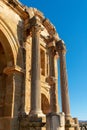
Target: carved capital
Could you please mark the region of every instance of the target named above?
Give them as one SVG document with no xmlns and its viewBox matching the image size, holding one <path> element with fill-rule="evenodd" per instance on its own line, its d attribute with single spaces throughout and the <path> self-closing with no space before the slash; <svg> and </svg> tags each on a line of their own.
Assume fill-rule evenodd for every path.
<svg viewBox="0 0 87 130">
<path fill-rule="evenodd" d="M 60 41 L 56 42 L 56 50 L 58 51 L 59 57 L 61 54 L 65 55 L 66 53 L 66 47 L 63 40 L 58 40 Z"/>
<path fill-rule="evenodd" d="M 55 46 L 50 46 L 48 47 L 49 51 L 49 55 L 53 57 L 57 56 L 56 57 L 59 55 L 58 54 L 56 50 Z"/>
<path fill-rule="evenodd" d="M 32 31 L 32 33 L 36 34 L 40 33 L 43 29 L 41 26 L 40 19 L 38 17 L 34 16 L 31 20 L 30 18 L 30 27 Z"/>
<path fill-rule="evenodd" d="M 40 34 L 41 30 L 42 30 L 41 25 L 35 24 L 36 25 L 32 26 L 32 33 L 36 35 Z"/>
</svg>

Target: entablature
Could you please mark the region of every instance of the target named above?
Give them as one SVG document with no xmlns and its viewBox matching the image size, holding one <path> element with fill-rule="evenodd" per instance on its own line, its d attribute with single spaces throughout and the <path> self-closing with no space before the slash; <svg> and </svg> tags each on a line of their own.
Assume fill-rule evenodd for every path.
<svg viewBox="0 0 87 130">
<path fill-rule="evenodd" d="M 2 0 L 5 4 L 14 10 L 21 18 L 25 20 L 26 19 L 29 17 L 28 13 L 26 11 L 25 6 L 24 6 L 17 0 Z"/>
<path fill-rule="evenodd" d="M 3 2 L 8 6 L 14 11 L 23 19 L 24 23 L 24 29 L 25 33 L 27 31 L 28 34 L 25 34 L 27 39 L 28 35 L 30 35 L 31 27 L 31 19 L 35 18 L 38 19 L 39 23 L 39 24 L 43 29 L 41 31 L 40 36 L 47 45 L 50 44 L 55 41 L 56 42 L 60 40 L 59 36 L 54 26 L 49 20 L 50 19 L 45 18 L 45 17 L 42 12 L 41 12 L 37 9 L 36 8 L 28 7 L 23 5 L 17 0 L 2 0 L 2 2 Z"/>
</svg>

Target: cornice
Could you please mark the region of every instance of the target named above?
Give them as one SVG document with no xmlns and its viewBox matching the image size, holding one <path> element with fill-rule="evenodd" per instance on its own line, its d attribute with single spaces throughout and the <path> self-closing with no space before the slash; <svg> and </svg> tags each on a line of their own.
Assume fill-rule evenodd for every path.
<svg viewBox="0 0 87 130">
<path fill-rule="evenodd" d="M 30 16 L 29 15 L 26 11 L 26 7 L 22 5 L 19 1 L 15 0 L 3 0 L 3 2 L 15 11 L 21 18 L 25 20 L 26 19 Z"/>
<path fill-rule="evenodd" d="M 60 39 L 57 32 L 56 31 L 55 27 L 54 26 L 49 20 L 50 19 L 45 18 L 45 17 L 42 12 L 35 8 L 30 7 L 28 8 L 27 6 L 23 6 L 18 0 L 3 0 L 4 4 L 5 3 L 11 8 L 25 21 L 26 27 L 27 28 L 29 29 L 30 28 L 30 24 L 29 23 L 30 19 L 32 19 L 34 17 L 38 17 L 40 21 L 40 22 L 45 29 L 46 29 L 48 33 L 47 37 L 42 36 L 44 40 L 48 43 L 50 43 L 52 41 L 58 41 Z"/>
<path fill-rule="evenodd" d="M 42 25 L 47 31 L 49 35 L 50 36 L 44 37 L 44 39 L 45 41 L 50 42 L 50 39 L 52 42 L 52 39 L 56 41 L 60 40 L 59 39 L 58 33 L 57 33 L 55 28 L 53 24 L 48 20 L 50 19 L 45 18 L 45 17 L 42 12 L 41 12 L 35 8 L 29 7 L 31 8 L 27 8 L 26 6 L 26 11 L 28 12 L 30 20 L 31 19 L 34 17 L 38 17 L 39 20 Z M 42 35 L 42 37 L 43 37 L 43 36 Z"/>
<path fill-rule="evenodd" d="M 51 24 L 49 20 L 45 18 L 42 23 L 43 23 L 44 27 L 45 26 L 49 33 L 51 35 L 55 34 L 56 31 L 53 25 Z"/>
</svg>

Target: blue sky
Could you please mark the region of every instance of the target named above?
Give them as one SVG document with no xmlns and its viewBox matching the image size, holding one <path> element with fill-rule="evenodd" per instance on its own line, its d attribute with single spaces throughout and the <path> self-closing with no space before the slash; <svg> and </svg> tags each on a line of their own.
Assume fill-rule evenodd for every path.
<svg viewBox="0 0 87 130">
<path fill-rule="evenodd" d="M 81 120 L 87 120 L 87 101 L 86 103 L 87 97 L 87 55 L 87 0 L 45 0 L 20 0 L 23 4 L 28 6 L 30 7 L 34 7 L 38 9 L 44 13 L 45 17 L 49 19 L 54 25 L 60 37 L 60 38 L 64 40 L 67 48 L 67 56 L 66 54 L 67 62 L 68 81 L 69 87 L 70 103 L 71 109 L 71 114 L 73 117 L 77 117 Z"/>
</svg>

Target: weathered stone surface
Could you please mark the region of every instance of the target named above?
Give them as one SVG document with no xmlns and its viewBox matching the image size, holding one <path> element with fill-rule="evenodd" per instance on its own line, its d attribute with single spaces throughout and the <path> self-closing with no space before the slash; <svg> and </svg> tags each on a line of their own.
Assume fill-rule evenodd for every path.
<svg viewBox="0 0 87 130">
<path fill-rule="evenodd" d="M 61 39 L 60 41 L 56 43 L 56 47 L 60 58 L 60 76 L 61 88 L 61 92 L 62 106 L 62 110 L 65 114 L 65 117 L 68 118 L 69 118 L 70 114 L 70 107 L 69 98 L 68 83 L 67 75 L 66 66 L 66 60 L 65 56 L 66 52 L 66 48 L 64 43 Z"/>
<path fill-rule="evenodd" d="M 47 113 L 59 112 L 58 97 L 58 87 L 57 80 L 58 76 L 57 71 L 57 60 L 58 54 L 56 50 L 56 45 L 55 43 L 59 41 L 59 37 L 54 26 L 51 24 L 49 20 L 45 18 L 43 14 L 41 12 L 34 8 L 29 8 L 24 6 L 17 0 L 0 0 L 0 130 L 46 130 L 46 119 L 44 115 L 49 114 Z M 55 130 L 54 119 L 56 123 L 56 126 L 62 116 L 59 118 L 54 118 L 54 116 L 52 120 Z M 37 112 L 35 113 L 31 112 L 35 116 L 29 116 L 30 110 L 34 110 Z M 78 124 L 75 121 L 74 124 Z M 41 28 L 41 29 L 39 33 L 39 29 Z M 70 123 L 68 122 L 68 124 L 72 124 Z M 33 74 L 33 79 L 32 77 Z M 67 122 L 66 125 L 67 127 Z"/>
<path fill-rule="evenodd" d="M 55 113 L 51 113 L 47 115 L 46 128 L 46 130 L 65 130 L 65 117 L 64 113 L 57 113 L 59 114 Z"/>
</svg>

